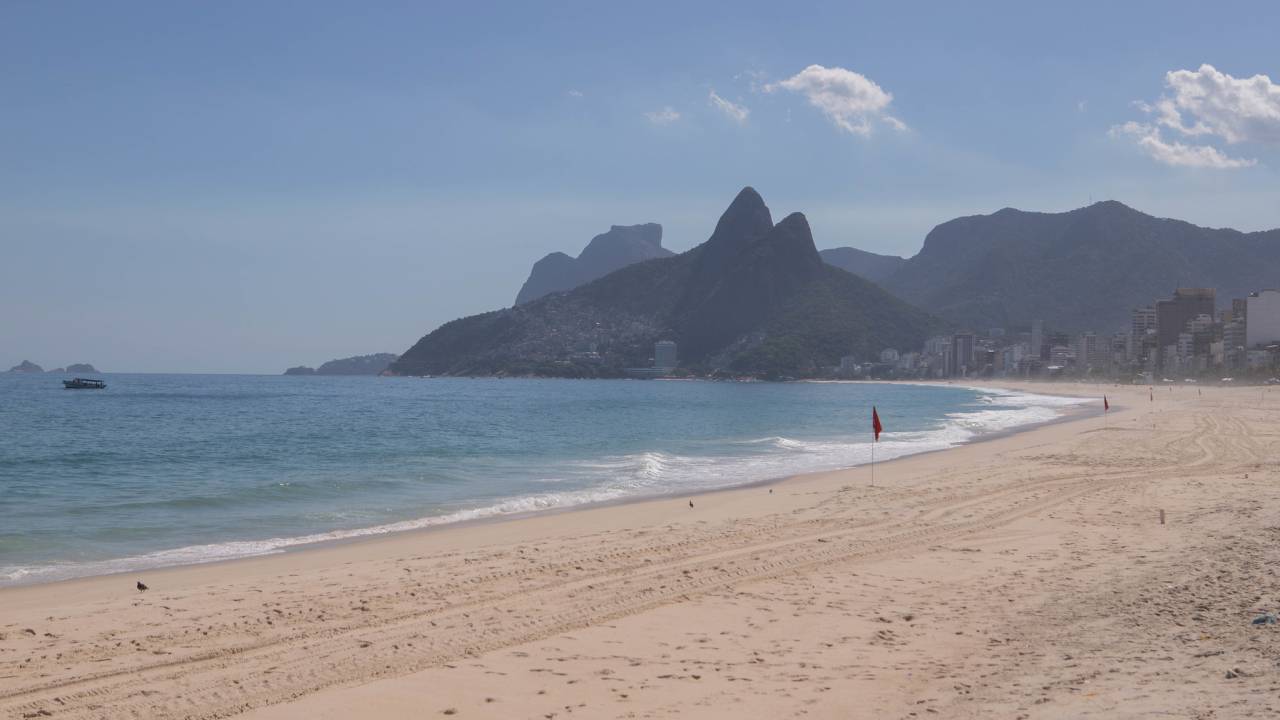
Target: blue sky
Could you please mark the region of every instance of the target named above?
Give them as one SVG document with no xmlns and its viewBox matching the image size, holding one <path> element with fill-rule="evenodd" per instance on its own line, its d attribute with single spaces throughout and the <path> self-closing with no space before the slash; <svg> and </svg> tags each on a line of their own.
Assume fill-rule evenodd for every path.
<svg viewBox="0 0 1280 720">
<path fill-rule="evenodd" d="M 1054 212 L 1114 198 L 1150 213 L 1247 230 L 1280 227 L 1280 114 L 1280 89 L 1253 76 L 1280 77 L 1275 41 L 1280 7 L 1273 4 L 1107 3 L 858 4 L 524 3 L 56 3 L 12 1 L 0 12 L 0 366 L 27 358 L 49 367 L 88 360 L 107 370 L 280 372 L 286 366 L 375 351 L 400 352 L 443 321 L 509 304 L 533 261 L 552 250 L 576 251 L 611 224 L 661 222 L 667 247 L 682 251 L 704 240 L 738 188 L 753 184 L 779 217 L 796 209 L 808 214 L 819 247 L 849 246 L 911 256 L 931 227 L 952 217 L 1013 207 Z"/>
</svg>

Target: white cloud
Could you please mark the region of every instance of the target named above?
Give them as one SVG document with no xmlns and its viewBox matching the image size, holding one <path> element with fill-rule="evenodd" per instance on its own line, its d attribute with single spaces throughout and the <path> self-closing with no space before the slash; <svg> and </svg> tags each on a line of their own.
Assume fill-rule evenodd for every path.
<svg viewBox="0 0 1280 720">
<path fill-rule="evenodd" d="M 1280 85 L 1274 84 L 1268 76 L 1259 74 L 1249 78 L 1235 78 L 1205 63 L 1197 71 L 1179 70 L 1166 73 L 1166 83 L 1173 97 L 1162 98 L 1155 106 L 1160 124 L 1187 135 L 1211 135 L 1219 137 L 1229 143 L 1252 142 L 1280 144 Z"/>
<path fill-rule="evenodd" d="M 1230 157 L 1210 145 L 1189 145 L 1176 141 L 1167 141 L 1162 138 L 1157 126 L 1131 121 L 1119 126 L 1112 127 L 1111 132 L 1113 137 L 1127 136 L 1131 138 L 1150 156 L 1158 161 L 1171 166 L 1224 169 L 1232 169 L 1252 166 L 1256 164 L 1256 160 Z"/>
<path fill-rule="evenodd" d="M 871 134 L 874 121 L 879 121 L 897 130 L 906 130 L 906 124 L 886 112 L 894 97 L 870 79 L 856 72 L 837 67 L 828 68 L 814 64 L 788 79 L 763 86 L 766 93 L 782 89 L 803 94 L 813 106 L 818 108 L 840 129 L 866 137 Z"/>
<path fill-rule="evenodd" d="M 745 124 L 750 113 L 749 109 L 744 106 L 736 104 L 718 95 L 713 88 L 709 95 L 709 104 L 726 114 L 726 115 L 739 124 Z"/>
<path fill-rule="evenodd" d="M 572 97 L 579 98 L 584 97 L 584 93 L 582 91 L 575 89 L 569 89 L 566 94 Z"/>
<path fill-rule="evenodd" d="M 1236 78 L 1204 63 L 1198 70 L 1177 70 L 1166 73 L 1165 80 L 1169 93 L 1152 103 L 1138 101 L 1135 105 L 1143 112 L 1153 117 L 1155 124 L 1131 122 L 1112 128 L 1112 136 L 1128 135 L 1153 157 L 1170 165 L 1217 168 L 1240 168 L 1257 164 L 1257 160 L 1230 157 L 1208 144 L 1187 145 L 1181 142 L 1165 140 L 1162 133 L 1166 130 L 1184 138 L 1215 139 L 1231 144 L 1252 143 L 1280 145 L 1280 86 L 1261 73 L 1248 78 Z"/>
<path fill-rule="evenodd" d="M 643 115 L 653 124 L 662 126 L 671 124 L 679 120 L 681 114 L 670 106 L 666 106 L 660 110 L 647 112 Z"/>
</svg>

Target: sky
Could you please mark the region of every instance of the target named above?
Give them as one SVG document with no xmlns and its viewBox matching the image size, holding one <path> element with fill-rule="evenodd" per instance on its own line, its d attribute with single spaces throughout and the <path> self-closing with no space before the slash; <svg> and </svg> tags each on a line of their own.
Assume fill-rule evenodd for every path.
<svg viewBox="0 0 1280 720">
<path fill-rule="evenodd" d="M 939 222 L 1007 207 L 1056 212 L 1111 198 L 1156 215 L 1248 231 L 1280 227 L 1280 60 L 1275 41 L 1280 5 L 1273 3 L 774 3 L 96 2 L 0 2 L 0 370 L 27 358 L 48 368 L 89 361 L 104 371 L 277 373 L 289 366 L 372 352 L 401 352 L 444 321 L 510 305 L 534 260 L 557 249 L 574 254 L 611 224 L 663 223 L 665 246 L 681 252 L 705 240 L 740 187 L 755 186 L 778 218 L 797 210 L 807 214 L 819 248 L 846 246 L 910 257 Z"/>
</svg>

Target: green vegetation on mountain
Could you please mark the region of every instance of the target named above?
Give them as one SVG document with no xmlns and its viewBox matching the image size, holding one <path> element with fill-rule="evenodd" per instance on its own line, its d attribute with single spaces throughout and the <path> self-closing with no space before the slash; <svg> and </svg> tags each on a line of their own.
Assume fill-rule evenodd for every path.
<svg viewBox="0 0 1280 720">
<path fill-rule="evenodd" d="M 680 255 L 635 263 L 567 292 L 552 294 L 515 307 L 452 321 L 421 339 L 387 370 L 391 373 L 413 375 L 545 375 L 583 377 L 619 377 L 625 368 L 649 366 L 656 340 L 676 340 L 682 366 L 704 372 L 720 370 L 742 374 L 811 376 L 851 354 L 867 359 L 886 347 L 917 348 L 938 322 L 868 281 L 822 263 L 804 215 L 796 212 L 775 225 L 764 202 L 752 188 L 745 188 L 729 206 L 706 243 Z"/>
<path fill-rule="evenodd" d="M 387 353 L 377 353 L 368 355 L 331 360 L 324 363 L 318 368 L 313 368 L 306 366 L 291 367 L 285 371 L 284 375 L 379 375 L 393 362 L 398 358 L 395 354 Z"/>
<path fill-rule="evenodd" d="M 1170 296 L 1175 287 L 1210 287 L 1218 290 L 1219 305 L 1258 289 L 1275 287 L 1280 280 L 1280 230 L 1244 233 L 1229 229 L 1202 228 L 1183 221 L 1152 217 L 1112 200 L 1064 213 L 1037 213 L 1005 209 L 990 215 L 958 218 L 938 226 L 928 234 L 922 250 L 880 283 L 892 293 L 956 324 L 978 328 L 1026 326 L 1038 318 L 1054 329 L 1104 331 L 1128 326 L 1130 309 Z"/>
<path fill-rule="evenodd" d="M 824 262 L 876 283 L 880 282 L 900 269 L 907 262 L 903 257 L 877 254 L 851 247 L 839 247 L 821 250 L 820 254 Z"/>
</svg>

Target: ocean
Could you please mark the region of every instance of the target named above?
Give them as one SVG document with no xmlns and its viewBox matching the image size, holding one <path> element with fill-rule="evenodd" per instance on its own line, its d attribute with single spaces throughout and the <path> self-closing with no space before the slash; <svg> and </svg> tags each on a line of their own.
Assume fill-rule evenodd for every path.
<svg viewBox="0 0 1280 720">
<path fill-rule="evenodd" d="M 877 406 L 886 430 L 876 450 L 876 461 L 944 448 L 1057 417 L 1074 399 L 955 386 L 863 383 L 737 383 L 694 381 L 605 381 L 107 374 L 107 390 L 63 390 L 60 376 L 0 374 L 0 586 L 274 553 L 312 543 L 581 505 L 729 487 L 866 463 L 871 458 L 870 408 Z"/>
</svg>

